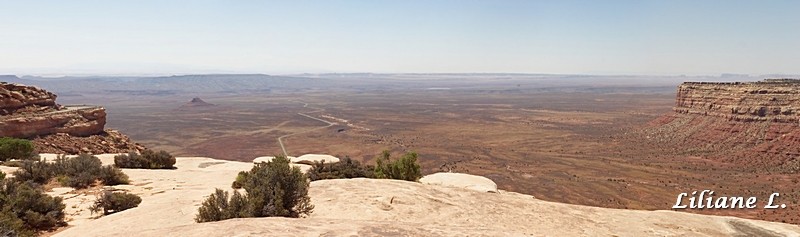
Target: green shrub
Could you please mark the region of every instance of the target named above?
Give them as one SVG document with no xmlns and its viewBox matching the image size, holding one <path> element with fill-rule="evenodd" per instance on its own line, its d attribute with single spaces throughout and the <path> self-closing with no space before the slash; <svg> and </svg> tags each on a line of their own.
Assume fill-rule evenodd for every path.
<svg viewBox="0 0 800 237">
<path fill-rule="evenodd" d="M 22 161 L 20 168 L 14 172 L 15 179 L 22 181 L 29 181 L 40 184 L 46 184 L 49 180 L 55 176 L 53 173 L 52 165 L 43 160 L 38 161 Z"/>
<path fill-rule="evenodd" d="M 77 188 L 85 188 L 94 184 L 99 177 L 102 167 L 102 163 L 99 158 L 86 154 L 80 154 L 79 156 L 72 158 L 58 157 L 52 165 L 54 174 L 58 176 L 62 175 L 66 178 L 60 183 L 67 186 Z"/>
<path fill-rule="evenodd" d="M 0 161 L 4 161 L 12 159 L 30 159 L 33 155 L 33 144 L 29 140 L 12 138 L 8 137 L 2 137 L 0 140 Z"/>
<path fill-rule="evenodd" d="M 125 184 L 128 183 L 128 177 L 119 168 L 108 166 L 103 166 L 101 161 L 97 157 L 86 154 L 81 154 L 74 158 L 67 158 L 64 156 L 57 157 L 54 162 L 50 163 L 43 160 L 35 161 L 23 161 L 21 167 L 14 174 L 17 180 L 24 181 L 29 181 L 40 184 L 44 184 L 55 178 L 63 185 L 79 189 L 89 187 L 99 180 L 107 185 Z"/>
<path fill-rule="evenodd" d="M 374 172 L 376 178 L 384 178 L 411 181 L 416 181 L 422 177 L 421 172 L 421 168 L 417 161 L 418 155 L 414 152 L 407 153 L 397 160 L 391 162 L 389 151 L 384 151 L 381 157 L 377 157 L 377 164 Z"/>
<path fill-rule="evenodd" d="M 195 219 L 198 222 L 208 222 L 217 221 L 234 218 L 242 218 L 251 217 L 253 212 L 250 208 L 250 206 L 246 196 L 237 191 L 229 198 L 229 193 L 220 189 L 216 189 L 202 204 Z"/>
<path fill-rule="evenodd" d="M 18 235 L 29 235 L 38 230 L 51 230 L 56 227 L 64 225 L 64 205 L 61 198 L 48 196 L 42 191 L 40 187 L 31 182 L 19 182 L 14 179 L 7 179 L 0 182 L 0 225 L 1 223 L 0 233 L 4 233 L 12 232 Z"/>
<path fill-rule="evenodd" d="M 114 192 L 110 191 L 104 191 L 95 201 L 94 205 L 89 209 L 93 213 L 98 213 L 102 210 L 103 215 L 107 215 L 115 213 L 136 207 L 142 202 L 141 198 L 135 194 Z"/>
<path fill-rule="evenodd" d="M 287 158 L 283 156 L 276 156 L 272 161 L 255 165 L 248 173 L 240 175 L 245 179 L 240 184 L 246 190 L 246 195 L 240 194 L 236 190 L 229 200 L 227 191 L 218 190 L 203 202 L 195 219 L 198 222 L 216 221 L 233 218 L 254 217 L 269 217 L 273 216 L 288 217 L 298 217 L 309 214 L 313 210 L 308 193 L 309 180 L 297 167 L 291 167 Z"/>
<path fill-rule="evenodd" d="M 175 157 L 165 151 L 156 152 L 151 150 L 146 150 L 139 154 L 134 152 L 118 155 L 114 157 L 115 163 L 116 166 L 122 168 L 157 169 L 173 169 L 176 162 Z"/>
<path fill-rule="evenodd" d="M 307 175 L 311 181 L 326 179 L 332 179 L 355 178 L 363 177 L 368 178 L 374 178 L 374 167 L 362 165 L 359 161 L 354 160 L 349 157 L 344 157 L 341 161 L 336 163 L 326 164 L 324 162 L 315 162 L 311 169 L 308 170 Z"/>
<path fill-rule="evenodd" d="M 30 230 L 25 226 L 25 222 L 20 219 L 13 213 L 7 210 L 0 210 L 0 236 L 36 236 L 34 231 Z"/>
<path fill-rule="evenodd" d="M 248 175 L 249 173 L 245 171 L 240 171 L 237 176 L 235 180 L 232 184 L 232 188 L 237 189 L 238 189 L 242 188 L 245 182 L 248 178 Z"/>
<path fill-rule="evenodd" d="M 103 166 L 100 171 L 99 175 L 99 179 L 103 182 L 104 185 L 109 185 L 128 184 L 129 182 L 128 176 L 121 171 L 120 169 L 110 165 L 106 166 Z"/>
</svg>

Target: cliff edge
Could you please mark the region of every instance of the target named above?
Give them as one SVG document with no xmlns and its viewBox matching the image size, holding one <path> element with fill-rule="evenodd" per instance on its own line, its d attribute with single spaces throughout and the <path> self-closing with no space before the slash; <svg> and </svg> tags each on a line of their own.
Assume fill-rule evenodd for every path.
<svg viewBox="0 0 800 237">
<path fill-rule="evenodd" d="M 136 151 L 144 148 L 140 145 L 131 142 L 129 138 L 113 130 L 105 130 L 106 118 L 106 110 L 100 106 L 81 105 L 63 106 L 56 103 L 56 95 L 38 87 L 0 82 L 0 137 L 9 137 L 30 139 L 34 141 L 37 152 L 65 153 L 69 154 L 84 153 L 103 153 Z"/>
<path fill-rule="evenodd" d="M 800 173 L 800 80 L 792 79 L 767 79 L 759 82 L 737 82 L 729 83 L 707 82 L 686 82 L 678 86 L 674 113 L 667 114 L 651 122 L 647 128 L 637 134 L 654 147 L 662 147 L 671 153 L 708 158 L 727 162 L 756 171 L 763 171 L 785 173 Z"/>
</svg>

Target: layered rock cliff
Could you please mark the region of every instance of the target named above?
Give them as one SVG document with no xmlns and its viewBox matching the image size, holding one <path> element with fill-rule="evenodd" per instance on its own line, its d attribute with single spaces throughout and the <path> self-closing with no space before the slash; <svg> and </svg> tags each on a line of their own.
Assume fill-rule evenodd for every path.
<svg viewBox="0 0 800 237">
<path fill-rule="evenodd" d="M 757 82 L 716 83 L 698 82 L 687 82 L 679 85 L 674 113 L 667 114 L 651 122 L 651 126 L 639 134 L 646 135 L 644 140 L 671 153 L 704 157 L 736 164 L 748 169 L 792 173 L 800 172 L 800 110 L 800 80 L 784 79 L 769 79 Z"/>
<path fill-rule="evenodd" d="M 141 150 L 142 146 L 131 142 L 127 137 L 117 132 L 103 129 L 106 123 L 106 113 L 104 108 L 99 106 L 62 106 L 56 103 L 56 95 L 37 87 L 0 82 L 0 137 L 11 137 L 32 139 L 38 152 L 54 152 L 75 154 L 80 152 L 97 153 L 123 152 Z"/>
<path fill-rule="evenodd" d="M 36 87 L 0 82 L 0 115 L 8 115 L 13 113 L 26 112 L 25 109 L 30 110 L 34 108 L 55 109 L 56 107 L 56 95 Z"/>
<path fill-rule="evenodd" d="M 784 79 L 769 79 L 759 82 L 712 83 L 702 82 L 687 82 L 680 85 L 678 89 L 675 111 L 680 113 L 699 114 L 720 117 L 740 121 L 768 121 L 792 123 L 798 123 L 798 111 L 800 107 L 800 80 Z"/>
<path fill-rule="evenodd" d="M 0 120 L 0 136 L 6 137 L 31 138 L 36 136 L 60 133 L 64 133 L 75 136 L 87 136 L 102 133 L 106 122 L 106 116 L 105 109 L 101 107 L 85 107 L 83 108 L 67 108 L 62 110 L 16 116 L 10 116 L 8 115 Z"/>
</svg>

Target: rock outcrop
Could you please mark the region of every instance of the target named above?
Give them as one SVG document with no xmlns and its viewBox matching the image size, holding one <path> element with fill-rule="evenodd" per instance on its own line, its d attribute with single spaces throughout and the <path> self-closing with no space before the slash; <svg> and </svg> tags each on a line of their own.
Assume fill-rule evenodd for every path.
<svg viewBox="0 0 800 237">
<path fill-rule="evenodd" d="M 177 169 L 166 172 L 162 170 L 128 169 L 124 171 L 130 178 L 131 184 L 115 186 L 141 196 L 142 204 L 136 208 L 95 219 L 86 209 L 94 203 L 95 195 L 63 191 L 70 227 L 53 236 L 127 236 L 133 233 L 137 236 L 613 236 L 797 236 L 800 228 L 795 225 L 727 217 L 701 215 L 672 211 L 650 211 L 613 209 L 548 202 L 526 195 L 499 190 L 495 193 L 480 192 L 461 188 L 385 179 L 367 179 L 361 178 L 312 181 L 309 188 L 309 196 L 315 208 L 308 218 L 240 218 L 218 222 L 196 223 L 194 218 L 201 203 L 217 188 L 230 191 L 233 178 L 241 171 L 252 169 L 253 163 L 194 157 L 188 158 L 178 157 L 175 165 Z M 113 164 L 113 156 L 100 156 L 104 164 Z"/>
<path fill-rule="evenodd" d="M 132 142 L 129 137 L 117 131 L 108 129 L 98 134 L 89 135 L 84 137 L 74 136 L 62 133 L 37 137 L 32 140 L 35 148 L 35 152 L 40 153 L 74 154 L 85 153 L 96 154 L 125 153 L 133 151 L 141 151 L 146 148 L 140 144 Z"/>
<path fill-rule="evenodd" d="M 62 106 L 56 103 L 56 95 L 37 87 L 0 82 L 0 137 L 6 137 L 25 138 L 34 140 L 37 152 L 49 152 L 75 154 L 80 153 L 106 153 L 136 151 L 141 150 L 143 147 L 130 141 L 127 137 L 115 131 L 104 129 L 106 122 L 106 113 L 104 107 L 83 105 L 71 106 Z"/>
<path fill-rule="evenodd" d="M 56 95 L 36 87 L 0 82 L 0 115 L 6 115 L 14 113 L 21 109 L 28 108 L 38 108 L 42 107 L 47 108 L 56 108 Z"/>
<path fill-rule="evenodd" d="M 679 85 L 674 113 L 667 114 L 651 122 L 649 127 L 638 133 L 647 142 L 654 146 L 662 147 L 672 153 L 699 156 L 732 163 L 748 169 L 792 173 L 800 172 L 800 87 L 800 80 L 784 79 L 769 79 L 757 82 L 714 83 L 700 82 L 687 82 Z"/>
<path fill-rule="evenodd" d="M 65 133 L 74 136 L 87 136 L 102 133 L 106 122 L 106 116 L 105 109 L 101 107 L 92 107 L 68 108 L 61 110 L 42 113 L 36 113 L 17 116 L 7 115 L 0 119 L 0 136 L 5 137 L 30 138 L 37 136 L 61 133 Z"/>
<path fill-rule="evenodd" d="M 679 86 L 676 103 L 675 111 L 679 113 L 699 114 L 724 118 L 739 121 L 769 121 L 791 123 L 798 123 L 798 116 L 800 108 L 800 80 L 784 79 L 769 79 L 759 82 L 710 83 L 706 82 L 686 82 Z"/>
</svg>

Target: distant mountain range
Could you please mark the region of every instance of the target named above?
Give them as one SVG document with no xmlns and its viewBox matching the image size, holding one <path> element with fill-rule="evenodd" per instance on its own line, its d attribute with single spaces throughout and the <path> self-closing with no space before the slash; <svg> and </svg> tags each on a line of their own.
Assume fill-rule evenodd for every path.
<svg viewBox="0 0 800 237">
<path fill-rule="evenodd" d="M 423 90 L 429 88 L 446 88 L 456 90 L 470 90 L 479 92 L 487 90 L 561 92 L 594 92 L 609 93 L 639 91 L 672 93 L 677 85 L 685 81 L 751 81 L 764 79 L 764 76 L 753 76 L 734 74 L 727 74 L 720 76 L 689 77 L 685 76 L 583 75 L 531 74 L 499 73 L 428 73 L 387 74 L 369 73 L 340 73 L 338 74 L 302 74 L 283 76 L 277 76 L 262 74 L 214 74 L 146 77 L 98 76 L 84 77 L 51 77 L 0 75 L 0 81 L 34 85 L 61 94 L 100 92 L 121 93 L 133 95 L 156 95 L 190 93 L 225 92 L 236 93 L 258 93 L 279 91 L 338 90 L 352 91 L 369 90 Z"/>
<path fill-rule="evenodd" d="M 88 91 L 131 92 L 214 92 L 237 91 L 266 91 L 274 89 L 290 89 L 316 87 L 325 87 L 325 79 L 281 76 L 274 76 L 259 74 L 218 74 L 216 75 L 193 75 L 158 77 L 67 77 L 51 78 L 28 76 L 19 77 L 15 76 L 0 76 L 0 81 L 5 81 L 33 85 L 57 92 L 84 92 Z"/>
</svg>

